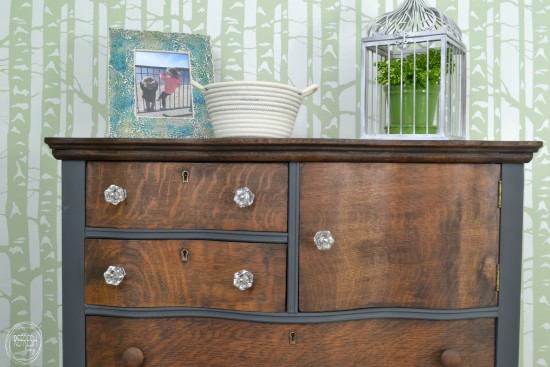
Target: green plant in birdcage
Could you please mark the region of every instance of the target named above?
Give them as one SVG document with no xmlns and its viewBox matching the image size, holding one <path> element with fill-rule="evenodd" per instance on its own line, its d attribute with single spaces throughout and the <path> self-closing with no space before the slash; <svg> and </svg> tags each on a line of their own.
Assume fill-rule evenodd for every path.
<svg viewBox="0 0 550 367">
<path fill-rule="evenodd" d="M 439 85 L 441 70 L 441 51 L 438 49 L 431 49 L 427 53 L 411 53 L 403 58 L 392 58 L 389 62 L 386 60 L 377 62 L 378 74 L 378 83 L 382 85 L 400 85 L 403 81 L 403 85 L 412 87 L 416 84 L 416 88 L 425 88 L 427 83 Z M 401 69 L 402 59 L 403 61 L 403 71 Z M 389 66 L 389 74 L 388 71 L 388 64 Z"/>
<path fill-rule="evenodd" d="M 377 62 L 377 80 L 379 84 L 386 87 L 389 92 L 390 122 L 389 133 L 406 134 L 430 134 L 437 133 L 437 126 L 434 122 L 434 118 L 438 100 L 441 71 L 441 49 L 430 48 L 428 52 L 410 53 L 402 58 L 394 58 Z M 452 72 L 453 64 L 447 57 L 447 73 Z"/>
</svg>

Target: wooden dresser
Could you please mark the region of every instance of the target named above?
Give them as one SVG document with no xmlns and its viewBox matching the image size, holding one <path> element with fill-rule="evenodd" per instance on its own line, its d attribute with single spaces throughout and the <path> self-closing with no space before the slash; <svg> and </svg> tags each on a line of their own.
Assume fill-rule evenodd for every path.
<svg viewBox="0 0 550 367">
<path fill-rule="evenodd" d="M 190 140 L 46 138 L 56 158 L 62 160 L 63 272 L 63 354 L 65 367 L 145 366 L 334 367 L 362 366 L 367 367 L 517 367 L 518 360 L 523 192 L 523 166 L 542 145 L 538 142 L 333 140 L 329 139 L 233 139 Z"/>
</svg>

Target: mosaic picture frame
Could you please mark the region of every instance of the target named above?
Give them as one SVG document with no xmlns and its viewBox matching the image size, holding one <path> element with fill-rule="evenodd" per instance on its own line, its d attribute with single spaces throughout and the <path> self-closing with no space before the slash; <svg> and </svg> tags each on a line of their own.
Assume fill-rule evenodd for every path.
<svg viewBox="0 0 550 367">
<path fill-rule="evenodd" d="M 191 80 L 195 80 L 205 86 L 213 81 L 213 67 L 210 42 L 210 38 L 204 35 L 150 31 L 141 31 L 110 28 L 109 33 L 109 60 L 108 77 L 109 99 L 109 136 L 114 137 L 151 138 L 208 138 L 213 136 L 212 125 L 208 119 L 203 94 L 191 86 Z"/>
</svg>

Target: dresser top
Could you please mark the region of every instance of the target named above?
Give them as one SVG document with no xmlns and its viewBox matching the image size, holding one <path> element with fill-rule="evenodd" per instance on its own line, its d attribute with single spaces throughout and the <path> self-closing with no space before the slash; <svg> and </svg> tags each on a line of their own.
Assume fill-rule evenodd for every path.
<svg viewBox="0 0 550 367">
<path fill-rule="evenodd" d="M 62 160 L 148 161 L 236 161 L 259 162 L 296 161 L 398 162 L 471 163 L 527 163 L 542 146 L 541 141 L 483 141 L 461 140 L 388 140 L 291 138 L 287 139 L 245 138 L 184 139 L 91 138 L 59 138 L 51 137 L 44 140 L 52 150 L 55 158 Z"/>
</svg>

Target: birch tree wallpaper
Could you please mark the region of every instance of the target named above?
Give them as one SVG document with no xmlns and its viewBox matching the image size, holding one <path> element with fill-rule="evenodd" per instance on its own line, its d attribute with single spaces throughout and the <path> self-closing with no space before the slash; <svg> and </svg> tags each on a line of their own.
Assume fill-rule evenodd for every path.
<svg viewBox="0 0 550 367">
<path fill-rule="evenodd" d="M 301 88 L 316 82 L 321 90 L 306 100 L 301 110 L 294 133 L 296 137 L 356 138 L 360 132 L 360 41 L 371 18 L 396 8 L 400 1 L 388 0 L 64 0 L 1 0 L 0 5 L 0 343 L 0 366 L 17 366 L 8 356 L 2 344 L 11 327 L 20 322 L 31 321 L 42 330 L 43 350 L 33 366 L 62 366 L 60 191 L 60 166 L 43 142 L 45 137 L 108 137 L 108 108 L 107 65 L 109 27 L 204 34 L 211 36 L 216 81 L 248 79 L 287 82 Z M 468 130 L 470 139 L 491 140 L 543 140 L 546 144 L 526 168 L 520 358 L 522 367 L 550 367 L 550 159 L 548 147 L 550 143 L 550 0 L 429 0 L 430 5 L 437 7 L 454 19 L 463 31 L 463 39 L 468 48 Z"/>
</svg>

